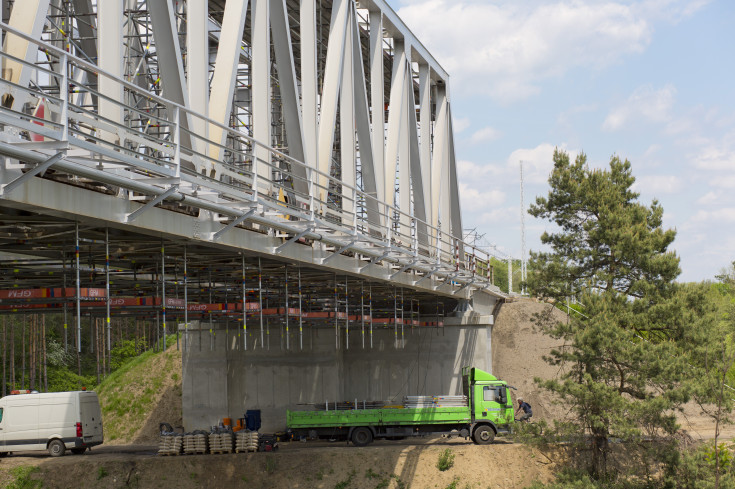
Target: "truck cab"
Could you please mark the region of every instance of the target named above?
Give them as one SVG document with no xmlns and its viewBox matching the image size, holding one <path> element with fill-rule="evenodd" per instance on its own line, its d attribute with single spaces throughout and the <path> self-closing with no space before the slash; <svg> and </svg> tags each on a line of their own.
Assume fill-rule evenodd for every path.
<svg viewBox="0 0 735 489">
<path fill-rule="evenodd" d="M 473 440 L 486 443 L 492 440 L 496 433 L 510 432 L 514 417 L 514 408 L 510 390 L 506 382 L 498 379 L 494 376 L 480 369 L 472 367 L 464 367 L 462 372 L 463 378 L 463 394 L 467 396 L 470 409 Z M 492 432 L 482 429 L 482 425 L 490 428 Z"/>
</svg>

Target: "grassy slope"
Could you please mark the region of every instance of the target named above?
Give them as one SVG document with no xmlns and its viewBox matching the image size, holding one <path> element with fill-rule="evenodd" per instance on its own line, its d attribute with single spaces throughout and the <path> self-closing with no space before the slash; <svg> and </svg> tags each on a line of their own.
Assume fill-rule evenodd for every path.
<svg viewBox="0 0 735 489">
<path fill-rule="evenodd" d="M 146 352 L 132 359 L 104 380 L 96 390 L 98 394 L 102 410 L 106 444 L 127 444 L 139 441 L 141 437 L 149 439 L 151 434 L 142 434 L 142 430 L 151 416 L 155 416 L 158 409 L 158 405 L 165 394 L 178 394 L 178 406 L 168 406 L 180 413 L 181 377 L 181 352 L 174 346 L 162 353 Z M 160 421 L 177 421 L 169 419 L 161 419 Z"/>
</svg>

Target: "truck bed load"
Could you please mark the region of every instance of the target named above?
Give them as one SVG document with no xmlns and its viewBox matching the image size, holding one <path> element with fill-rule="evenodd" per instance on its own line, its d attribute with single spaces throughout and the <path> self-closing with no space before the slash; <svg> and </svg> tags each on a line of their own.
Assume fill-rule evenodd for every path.
<svg viewBox="0 0 735 489">
<path fill-rule="evenodd" d="M 328 411 L 288 411 L 287 418 L 288 427 L 293 429 L 337 426 L 392 425 L 441 424 L 461 422 L 470 423 L 471 414 L 468 406 L 463 407 L 422 408 L 406 409 L 363 409 Z"/>
</svg>

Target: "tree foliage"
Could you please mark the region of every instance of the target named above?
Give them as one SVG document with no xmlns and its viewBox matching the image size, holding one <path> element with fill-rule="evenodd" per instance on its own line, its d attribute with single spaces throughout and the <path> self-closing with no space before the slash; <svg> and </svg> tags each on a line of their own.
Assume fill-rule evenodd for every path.
<svg viewBox="0 0 735 489">
<path fill-rule="evenodd" d="M 679 259 L 669 248 L 677 233 L 662 227 L 663 208 L 655 201 L 648 207 L 638 201 L 639 194 L 632 189 L 635 179 L 629 162 L 613 156 L 607 169 L 591 169 L 582 153 L 573 163 L 564 151 L 554 152 L 554 168 L 549 179 L 550 189 L 547 197 L 539 197 L 529 211 L 534 216 L 552 221 L 557 229 L 543 234 L 541 240 L 551 251 L 530 253 L 528 289 L 533 294 L 562 301 L 571 296 L 582 303 L 582 313 L 571 315 L 567 322 L 539 321 L 550 336 L 564 340 L 565 347 L 551 351 L 547 361 L 565 367 L 560 378 L 539 382 L 547 389 L 557 394 L 569 407 L 579 428 L 590 434 L 592 454 L 589 470 L 595 478 L 604 478 L 608 471 L 609 439 L 614 438 L 634 442 L 645 436 L 671 436 L 677 428 L 672 409 L 686 399 L 685 380 L 687 373 L 686 359 L 680 353 L 679 344 L 687 338 L 688 327 L 699 320 L 697 291 L 680 289 L 673 281 L 679 273 Z"/>
</svg>

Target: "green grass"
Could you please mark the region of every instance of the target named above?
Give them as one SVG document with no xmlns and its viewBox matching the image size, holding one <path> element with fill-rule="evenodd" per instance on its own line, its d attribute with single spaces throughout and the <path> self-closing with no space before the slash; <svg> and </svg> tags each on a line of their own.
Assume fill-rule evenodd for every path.
<svg viewBox="0 0 735 489">
<path fill-rule="evenodd" d="M 344 480 L 339 482 L 335 485 L 335 489 L 346 489 L 351 485 L 352 481 L 356 474 L 356 470 L 352 470 L 349 474 L 347 479 Z"/>
<path fill-rule="evenodd" d="M 390 481 L 389 479 L 385 478 L 384 477 L 375 487 L 375 489 L 386 489 L 389 487 Z"/>
<path fill-rule="evenodd" d="M 457 477 L 453 479 L 453 481 L 445 488 L 448 489 L 456 489 L 458 488 L 459 478 Z"/>
<path fill-rule="evenodd" d="M 30 478 L 32 474 L 39 472 L 39 468 L 30 466 L 19 466 L 11 469 L 10 472 L 14 480 L 7 485 L 6 484 L 6 489 L 39 489 L 43 487 L 42 481 Z"/>
<path fill-rule="evenodd" d="M 152 408 L 157 395 L 163 387 L 166 377 L 170 376 L 174 361 L 173 354 L 165 353 L 166 357 L 163 368 L 151 369 L 151 362 L 162 354 L 151 350 L 129 359 L 107 377 L 96 389 L 99 397 L 105 425 L 105 435 L 108 440 L 124 439 L 131 441 L 129 437 L 136 433 Z M 175 343 L 175 336 L 173 342 L 167 338 L 167 343 Z"/>
</svg>

